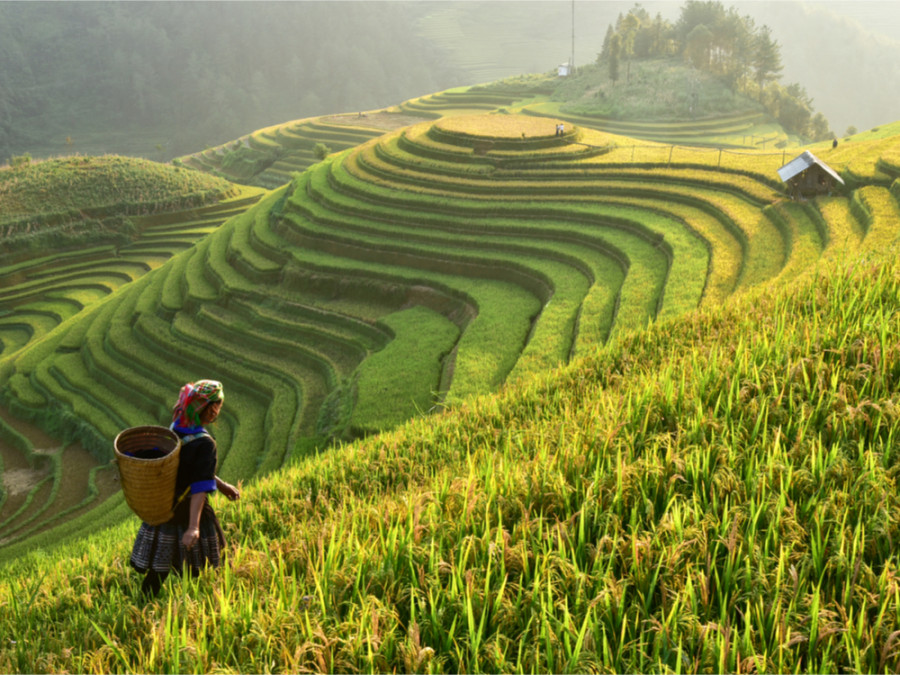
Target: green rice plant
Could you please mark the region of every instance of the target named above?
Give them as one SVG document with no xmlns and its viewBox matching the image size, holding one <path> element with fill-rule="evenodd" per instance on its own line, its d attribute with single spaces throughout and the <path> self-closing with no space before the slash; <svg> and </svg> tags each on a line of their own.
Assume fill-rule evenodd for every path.
<svg viewBox="0 0 900 675">
<path fill-rule="evenodd" d="M 236 365 L 223 364 L 216 354 L 195 347 L 202 332 L 183 320 L 179 322 L 182 329 L 180 334 L 173 333 L 171 324 L 150 316 L 142 316 L 134 325 L 135 342 L 140 345 L 148 366 L 165 367 L 173 372 L 172 397 L 184 382 L 203 377 L 211 378 L 232 384 L 228 390 L 237 389 L 230 397 L 233 403 L 225 417 L 225 439 L 221 438 L 222 423 L 218 425 L 217 438 L 219 444 L 221 475 L 227 480 L 235 481 L 244 476 L 252 475 L 258 469 L 258 458 L 270 440 L 263 431 L 267 416 L 263 402 L 267 398 L 262 391 L 269 382 L 268 376 L 261 377 L 259 386 L 251 371 Z M 284 452 L 284 448 L 276 447 L 273 452 Z"/>
<path fill-rule="evenodd" d="M 307 554 L 277 552 L 270 570 L 248 565 L 260 579 L 276 577 L 283 619 L 308 595 L 323 614 L 289 624 L 294 635 L 261 616 L 255 598 L 232 630 L 250 632 L 245 620 L 263 621 L 286 647 L 273 652 L 262 635 L 245 652 L 196 633 L 173 607 L 167 620 L 184 636 L 173 650 L 159 641 L 134 658 L 115 624 L 95 619 L 96 652 L 81 664 L 214 667 L 181 647 L 222 651 L 222 660 L 263 668 L 273 661 L 307 667 L 535 670 L 610 667 L 617 669 L 840 669 L 849 661 L 873 671 L 891 659 L 884 637 L 857 608 L 850 631 L 837 613 L 837 599 L 856 598 L 845 559 L 864 553 L 875 578 L 884 571 L 884 500 L 858 506 L 862 520 L 844 527 L 840 507 L 855 491 L 881 495 L 878 461 L 893 433 L 891 410 L 873 382 L 818 351 L 825 326 L 818 290 L 798 305 L 761 311 L 776 328 L 754 343 L 743 315 L 738 329 L 703 315 L 713 325 L 664 328 L 683 311 L 759 281 L 788 278 L 816 253 L 815 234 L 835 256 L 838 232 L 856 229 L 846 198 L 818 202 L 822 211 L 786 204 L 760 212 L 772 198 L 778 157 L 660 147 L 660 158 L 630 167 L 636 149 L 623 147 L 575 162 L 557 152 L 529 170 L 514 160 L 534 157 L 509 149 L 494 172 L 458 170 L 409 144 L 381 142 L 335 159 L 295 180 L 289 201 L 280 192 L 258 210 L 219 229 L 199 218 L 157 226 L 152 249 L 207 230 L 210 236 L 175 264 L 117 291 L 105 333 L 99 320 L 90 330 L 71 320 L 3 363 L 8 400 L 33 412 L 57 399 L 67 425 L 123 391 L 115 378 L 146 378 L 147 394 L 128 416 L 162 415 L 186 372 L 221 376 L 241 391 L 220 429 L 226 472 L 242 476 L 275 467 L 307 436 L 301 429 L 326 395 L 363 351 L 387 344 L 384 332 L 355 327 L 390 315 L 409 297 L 453 317 L 462 328 L 448 403 L 473 425 L 468 431 L 417 429 L 391 441 L 389 466 L 319 470 L 319 458 L 298 457 L 301 514 L 328 503 L 330 521 L 296 538 Z M 854 296 L 838 279 L 830 297 L 845 297 L 831 349 L 849 351 L 885 375 L 884 360 L 871 365 L 873 350 L 889 352 L 890 328 L 855 346 L 853 317 L 863 305 L 880 308 L 868 326 L 891 324 L 883 296 Z M 519 375 L 526 369 L 542 373 L 544 360 L 567 362 L 573 351 L 606 361 L 567 393 Z M 304 340 L 328 343 L 318 354 L 334 373 L 319 389 L 296 363 L 308 357 L 283 334 L 295 326 Z M 500 417 L 494 401 L 477 414 L 463 396 L 499 386 L 526 393 L 513 414 Z M 503 258 L 505 283 L 450 274 L 448 267 Z M 698 337 L 707 329 L 731 334 L 730 353 Z M 301 570 L 300 560 L 317 562 L 310 577 L 285 582 L 283 572 Z M 320 639 L 303 648 L 315 622 L 324 636 L 351 635 L 345 644 Z M 793 335 L 812 356 L 778 356 Z M 411 467 L 409 452 L 423 451 L 422 439 L 432 439 L 424 467 Z M 583 342 L 575 334 L 592 315 L 600 328 Z M 316 329 L 289 316 L 299 310 L 328 326 Z M 812 316 L 804 334 L 780 318 Z M 629 330 L 655 317 L 659 325 L 634 337 Z M 86 374 L 106 385 L 85 398 Z M 582 349 L 605 340 L 614 357 Z M 269 514 L 264 537 L 285 525 Z M 820 487 L 833 480 L 844 502 Z M 418 254 L 446 267 L 407 261 Z M 158 302 L 166 282 L 174 301 Z M 236 339 L 223 353 L 220 343 L 227 334 Z M 384 297 L 365 309 L 367 294 Z M 757 614 L 761 629 L 742 618 Z M 676 361 L 685 344 L 691 359 Z M 472 102 L 449 96 L 450 106 Z M 502 252 L 479 252 L 480 243 Z"/>
<path fill-rule="evenodd" d="M 789 245 L 787 260 L 780 277 L 791 279 L 798 277 L 813 266 L 821 256 L 825 246 L 822 236 L 821 224 L 811 217 L 809 211 L 798 204 L 785 202 L 766 208 L 769 219 L 782 231 L 782 236 Z"/>
<path fill-rule="evenodd" d="M 757 225 L 751 223 L 750 220 L 751 217 L 742 216 L 748 222 L 745 226 L 751 233 L 757 229 Z M 731 207 L 731 215 L 736 214 L 733 207 Z M 636 192 L 637 188 L 632 188 L 632 192 Z M 730 227 L 736 227 L 733 223 Z M 495 194 L 492 198 L 496 198 Z M 731 222 L 730 220 L 725 222 Z M 760 221 L 764 223 L 766 221 Z M 533 187 L 529 189 L 533 189 Z"/>
<path fill-rule="evenodd" d="M 561 265 L 555 262 L 542 261 L 534 257 L 537 252 L 525 247 L 511 250 L 507 243 L 493 242 L 495 252 L 487 260 L 497 269 L 505 267 L 527 274 L 539 274 L 553 289 L 555 301 L 554 312 L 562 311 L 561 320 L 570 323 L 568 329 L 563 329 L 554 321 L 546 310 L 541 321 L 541 325 L 548 325 L 549 334 L 563 338 L 561 344 L 557 348 L 556 359 L 566 358 L 569 352 L 575 310 L 586 292 L 590 279 L 585 279 L 585 273 L 590 274 L 575 257 L 578 253 L 575 248 L 557 244 L 544 245 L 540 255 L 544 257 L 548 251 L 555 252 L 561 263 L 564 259 L 567 265 Z M 441 269 L 443 259 L 451 263 L 450 267 L 476 265 L 481 258 L 477 253 L 456 253 L 448 246 L 449 242 L 439 241 L 437 246 L 422 242 L 413 249 L 417 256 L 430 256 L 432 269 Z M 399 252 L 399 247 L 368 235 L 354 237 L 354 246 L 368 245 L 383 258 L 390 250 Z M 539 345 L 537 349 L 544 350 L 543 342 L 555 342 L 557 337 L 543 338 L 534 335 L 530 344 Z M 314 232 L 310 225 L 297 223 L 296 230 L 306 233 Z M 580 288 L 566 286 L 570 284 L 580 285 Z M 567 256 L 567 260 L 562 258 L 563 253 Z M 482 240 L 482 245 L 489 242 Z"/>
<path fill-rule="evenodd" d="M 844 260 L 850 259 L 858 249 L 865 235 L 865 231 L 862 224 L 851 211 L 849 202 L 845 199 L 830 197 L 824 197 L 816 200 L 815 207 L 820 214 L 825 223 L 825 228 L 828 233 L 827 245 L 822 257 L 827 260 L 833 260 L 838 257 Z"/>
<path fill-rule="evenodd" d="M 219 179 L 136 158 L 106 156 L 102 157 L 70 157 L 33 163 L 19 169 L 3 171 L 0 175 L 0 197 L 4 222 L 23 216 L 60 213 L 72 210 L 88 212 L 95 217 L 106 209 L 121 209 L 122 204 L 147 210 L 172 210 L 173 205 L 193 201 L 195 195 L 205 194 L 210 197 L 229 192 L 229 184 Z"/>
<path fill-rule="evenodd" d="M 568 213 L 570 218 L 573 216 L 572 211 L 575 209 L 569 208 L 558 208 L 554 210 L 559 214 L 557 215 L 564 217 Z M 608 241 L 612 236 L 614 239 L 618 236 L 612 233 L 608 234 L 604 231 L 604 236 Z M 512 226 L 513 229 L 522 230 L 528 223 L 523 223 L 517 226 Z M 473 205 L 470 210 L 474 213 L 478 213 L 479 206 Z M 317 195 L 320 199 L 326 195 L 324 189 L 322 192 L 318 192 Z M 536 231 L 540 229 L 541 224 L 537 224 L 531 228 Z M 456 200 L 453 205 L 460 205 L 464 203 L 460 200 Z M 407 202 L 409 202 L 409 198 L 407 194 L 402 198 Z M 623 244 L 619 241 L 615 241 L 619 248 L 621 248 Z M 654 300 L 658 297 L 658 290 L 657 293 L 653 296 Z M 514 213 L 514 209 L 510 209 L 510 213 Z M 633 256 L 636 261 L 638 256 Z M 386 193 L 385 198 L 390 197 Z M 585 215 L 587 215 L 588 211 L 584 211 Z M 546 212 L 546 207 L 542 210 Z M 658 289 L 658 286 L 656 286 L 652 287 Z M 678 278 L 681 278 L 685 275 L 682 275 Z M 575 213 L 580 214 L 577 210 Z M 391 216 L 395 218 L 398 216 Z M 681 261 L 686 259 L 680 259 Z M 531 227 L 533 226 L 527 225 Z M 630 247 L 626 247 L 626 249 Z"/>
<path fill-rule="evenodd" d="M 140 245 L 125 247 L 122 257 L 110 257 L 113 252 L 109 247 L 97 247 L 79 252 L 66 252 L 30 261 L 8 268 L 9 274 L 28 273 L 28 281 L 18 283 L 0 298 L 0 303 L 6 303 L 12 308 L 8 316 L 18 318 L 17 325 L 35 321 L 26 318 L 33 309 L 51 312 L 45 315 L 59 323 L 71 317 L 85 307 L 103 298 L 116 289 L 142 275 L 171 255 L 173 250 L 172 238 L 168 238 L 169 250 L 161 257 L 139 260 L 129 259 L 129 250 L 137 251 Z M 11 355 L 53 327 L 42 320 L 42 325 L 28 334 L 21 329 L 13 329 L 6 341 L 6 354 Z M 158 245 L 147 241 L 154 239 L 152 219 L 171 224 L 183 221 L 191 216 L 182 212 L 163 216 L 148 217 L 145 221 L 139 218 L 139 229 L 148 235 L 142 245 L 151 248 Z M 258 197 L 250 189 L 228 200 L 229 209 L 240 208 Z M 202 235 L 202 231 L 196 229 L 183 235 L 185 239 L 174 246 L 186 247 Z M 226 212 L 219 207 L 198 210 L 220 220 Z M 25 298 L 35 298 L 29 305 L 22 302 Z"/>
<path fill-rule="evenodd" d="M 854 139 L 853 143 L 843 143 L 834 148 L 826 146 L 813 149 L 817 156 L 842 175 L 850 188 L 856 188 L 862 185 L 874 183 L 888 188 L 893 178 L 879 169 L 879 159 L 884 152 L 890 152 L 896 144 L 896 138 L 879 138 L 877 134 L 873 134 L 866 138 Z"/>
<path fill-rule="evenodd" d="M 47 475 L 30 488 L 26 497 L 20 506 L 0 523 L 0 532 L 5 543 L 14 542 L 18 531 L 29 524 L 33 520 L 39 517 L 53 499 L 53 492 L 55 484 L 52 475 Z"/>
<path fill-rule="evenodd" d="M 460 330 L 444 317 L 424 307 L 418 307 L 384 317 L 383 322 L 398 336 L 381 350 L 373 354 L 360 364 L 356 374 L 356 400 L 351 420 L 352 427 L 363 430 L 380 430 L 390 428 L 414 416 L 430 412 L 447 386 L 442 371 L 446 368 L 445 360 L 454 348 L 460 336 Z"/>
<path fill-rule="evenodd" d="M 316 351 L 330 364 L 341 377 L 348 377 L 370 351 L 382 348 L 390 339 L 388 331 L 384 328 L 368 331 L 361 325 L 348 321 L 337 323 L 324 312 L 307 311 L 294 313 L 291 306 L 260 307 L 253 301 L 244 302 L 232 301 L 228 306 L 253 328 L 253 334 L 260 333 L 276 338 L 293 342 Z"/>
<path fill-rule="evenodd" d="M 454 288 L 452 295 L 461 294 L 478 307 L 478 315 L 468 324 L 457 353 L 450 396 L 462 398 L 473 392 L 488 390 L 500 384 L 515 362 L 520 347 L 525 341 L 533 318 L 539 309 L 539 302 L 532 293 L 516 285 L 491 279 L 450 277 L 439 273 L 429 273 L 419 270 L 405 270 L 375 263 L 357 262 L 350 270 L 362 280 L 385 275 L 385 278 L 416 285 L 430 286 L 443 293 Z M 343 269 L 346 280 L 348 269 L 342 259 L 309 250 L 294 255 L 305 267 L 320 271 Z"/>
<path fill-rule="evenodd" d="M 3 528 L 2 534 L 7 546 L 14 542 L 30 539 L 71 513 L 92 503 L 97 491 L 93 478 L 96 472 L 102 468 L 86 458 L 75 455 L 86 452 L 71 448 L 59 450 L 50 456 L 52 483 L 50 495 L 42 508 L 30 514 L 27 519 L 20 519 L 11 527 Z"/>
<path fill-rule="evenodd" d="M 6 318 L 0 319 L 0 326 L 4 326 L 4 333 L 12 338 L 4 344 L 4 356 L 9 357 L 37 339 L 43 337 L 53 330 L 59 323 L 58 315 L 41 311 L 31 312 L 27 308 L 16 313 L 15 318 Z"/>
<path fill-rule="evenodd" d="M 890 247 L 900 235 L 897 225 L 900 210 L 896 201 L 886 187 L 868 186 L 855 191 L 851 203 L 851 209 L 857 208 L 854 213 L 859 221 L 866 223 L 866 235 L 862 242 L 863 250 L 883 250 Z"/>
<path fill-rule="evenodd" d="M 206 238 L 190 249 L 184 264 L 184 281 L 186 293 L 185 299 L 190 301 L 199 303 L 217 300 L 219 293 L 219 289 L 216 285 L 217 279 L 208 272 L 205 262 L 209 260 L 209 252 L 212 238 Z"/>
<path fill-rule="evenodd" d="M 269 216 L 269 211 L 281 195 L 277 191 L 261 202 L 259 207 L 239 216 L 233 226 L 233 234 L 228 243 L 228 251 L 226 255 L 228 259 L 238 258 L 248 274 L 254 275 L 257 280 L 261 281 L 269 276 L 280 272 L 281 266 L 278 260 L 274 260 L 258 252 L 254 247 L 252 236 L 258 222 L 263 228 Z"/>
<path fill-rule="evenodd" d="M 294 385 L 294 400 L 279 401 L 277 407 L 285 411 L 295 410 L 290 419 L 293 425 L 299 424 L 302 417 L 314 417 L 317 407 L 314 402 L 321 399 L 325 388 L 336 383 L 335 366 L 320 349 L 299 343 L 293 339 L 267 333 L 258 329 L 245 334 L 241 329 L 241 317 L 231 312 L 209 308 L 201 311 L 196 318 L 197 323 L 207 329 L 211 335 L 231 341 L 234 349 L 261 352 L 253 360 L 255 368 L 262 372 L 290 377 Z"/>
<path fill-rule="evenodd" d="M 159 302 L 166 311 L 173 313 L 184 307 L 186 295 L 186 281 L 187 271 L 190 267 L 195 254 L 194 250 L 189 250 L 173 257 L 172 261 L 163 268 L 154 278 L 157 282 L 161 282 L 162 286 Z"/>
<path fill-rule="evenodd" d="M 753 147 L 765 140 L 772 145 L 787 138 L 780 126 L 769 122 L 761 112 L 741 112 L 731 115 L 723 114 L 708 120 L 667 120 L 663 121 L 623 119 L 616 119 L 608 116 L 579 114 L 573 109 L 558 102 L 544 101 L 524 106 L 521 111 L 525 114 L 562 119 L 584 127 L 600 129 L 624 136 L 661 142 L 673 142 L 696 146 L 711 145 L 737 147 Z"/>
</svg>

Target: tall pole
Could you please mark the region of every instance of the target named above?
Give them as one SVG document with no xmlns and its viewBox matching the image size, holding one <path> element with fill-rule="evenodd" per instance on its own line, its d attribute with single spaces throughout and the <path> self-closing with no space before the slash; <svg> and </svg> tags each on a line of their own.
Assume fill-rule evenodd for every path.
<svg viewBox="0 0 900 675">
<path fill-rule="evenodd" d="M 574 59 L 575 47 L 575 0 L 572 0 L 572 45 L 570 61 L 570 72 L 573 76 L 575 73 L 575 63 Z"/>
</svg>

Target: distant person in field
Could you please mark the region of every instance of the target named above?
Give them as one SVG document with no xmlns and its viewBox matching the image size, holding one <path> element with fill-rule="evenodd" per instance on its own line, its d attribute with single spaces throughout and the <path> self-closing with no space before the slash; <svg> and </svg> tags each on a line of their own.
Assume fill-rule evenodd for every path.
<svg viewBox="0 0 900 675">
<path fill-rule="evenodd" d="M 138 571 L 145 574 L 141 589 L 146 596 L 155 596 L 170 572 L 180 573 L 186 571 L 195 576 L 204 568 L 219 566 L 225 541 L 220 524 L 207 498 L 209 493 L 219 491 L 232 501 L 240 498 L 239 489 L 223 481 L 215 475 L 217 463 L 217 449 L 215 441 L 205 428 L 218 418 L 224 399 L 222 383 L 212 380 L 201 380 L 183 386 L 173 410 L 173 420 L 170 427 L 182 441 L 176 484 L 174 515 L 168 522 L 155 526 L 142 523 L 133 546 L 130 563 Z"/>
</svg>

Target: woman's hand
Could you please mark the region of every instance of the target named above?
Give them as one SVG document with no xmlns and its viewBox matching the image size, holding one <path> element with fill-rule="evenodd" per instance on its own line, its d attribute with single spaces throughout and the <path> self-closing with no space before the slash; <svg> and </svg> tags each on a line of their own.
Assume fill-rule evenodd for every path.
<svg viewBox="0 0 900 675">
<path fill-rule="evenodd" d="M 237 501 L 240 497 L 240 489 L 230 484 L 223 481 L 217 477 L 217 487 L 218 491 L 231 501 Z"/>
<path fill-rule="evenodd" d="M 190 528 L 186 530 L 182 538 L 181 543 L 185 548 L 190 549 L 199 539 L 199 526 L 194 528 Z"/>
</svg>

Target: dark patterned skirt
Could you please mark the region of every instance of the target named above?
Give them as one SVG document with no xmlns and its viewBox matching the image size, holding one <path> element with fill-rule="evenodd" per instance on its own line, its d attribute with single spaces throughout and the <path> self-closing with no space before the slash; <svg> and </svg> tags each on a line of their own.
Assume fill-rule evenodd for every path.
<svg viewBox="0 0 900 675">
<path fill-rule="evenodd" d="M 163 524 L 155 526 L 142 523 L 135 540 L 130 560 L 131 565 L 140 572 L 154 571 L 158 572 L 181 571 L 185 569 L 199 571 L 207 567 L 218 567 L 225 544 L 224 535 L 213 509 L 206 503 L 203 508 L 199 528 L 199 539 L 191 549 L 187 549 L 180 543 L 187 528 L 186 521 L 177 517 Z"/>
</svg>

